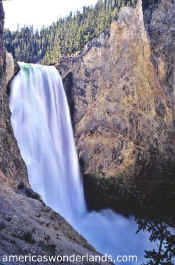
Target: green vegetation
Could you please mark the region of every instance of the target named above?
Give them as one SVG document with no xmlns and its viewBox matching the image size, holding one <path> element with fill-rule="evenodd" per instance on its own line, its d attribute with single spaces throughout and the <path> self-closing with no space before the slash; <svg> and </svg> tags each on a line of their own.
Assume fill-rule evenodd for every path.
<svg viewBox="0 0 175 265">
<path fill-rule="evenodd" d="M 30 232 L 25 232 L 23 237 L 24 241 L 25 241 L 30 244 L 34 244 L 35 242 L 35 241 L 32 236 L 32 233 Z"/>
<path fill-rule="evenodd" d="M 96 7 L 84 7 L 82 12 L 78 12 L 75 14 L 70 13 L 69 16 L 60 19 L 55 23 L 48 27 L 43 28 L 39 31 L 35 31 L 32 26 L 26 26 L 14 32 L 6 30 L 4 36 L 5 40 L 5 44 L 8 51 L 12 53 L 14 57 L 17 61 L 22 61 L 30 63 L 32 62 L 34 63 L 38 62 L 46 64 L 51 64 L 57 62 L 60 56 L 69 56 L 73 54 L 77 54 L 84 46 L 86 43 L 98 35 L 110 26 L 111 21 L 116 17 L 121 6 L 128 5 L 134 5 L 137 0 L 99 0 L 95 6 Z"/>
<path fill-rule="evenodd" d="M 162 220 L 162 218 L 153 218 L 147 217 L 149 218 L 137 218 L 138 228 L 139 226 L 138 232 L 141 231 L 148 231 L 150 236 L 149 237 L 150 241 L 154 243 L 153 249 L 151 250 L 146 250 L 145 253 L 146 262 L 142 265 L 174 265 L 175 257 L 175 230 L 174 217 L 173 220 Z"/>
<path fill-rule="evenodd" d="M 74 54 L 77 55 L 80 50 L 84 47 L 86 43 L 106 30 L 110 25 L 113 19 L 117 18 L 119 10 L 123 6 L 135 6 L 137 0 L 98 0 L 97 4 L 93 7 L 84 7 L 82 12 L 78 12 L 75 14 L 70 13 L 69 16 L 60 19 L 48 27 L 44 27 L 39 31 L 35 31 L 32 26 L 26 26 L 13 32 L 6 30 L 4 36 L 6 48 L 13 56 L 18 61 L 23 61 L 29 63 L 34 63 L 53 64 L 58 61 L 60 56 L 70 56 Z M 149 4 L 157 1 L 159 0 L 149 0 Z M 146 2 L 147 4 L 148 0 L 145 0 Z"/>
<path fill-rule="evenodd" d="M 33 244 L 37 242 L 33 239 L 32 233 L 30 230 L 29 232 L 25 232 L 20 234 L 15 234 L 17 233 L 11 235 L 13 236 L 20 239 L 25 241 L 26 242 L 30 244 Z"/>
<path fill-rule="evenodd" d="M 42 248 L 43 251 L 47 251 L 45 252 L 52 254 L 50 255 L 55 255 L 56 253 L 56 245 L 54 244 L 50 244 L 40 241 L 38 244 L 39 247 Z"/>
</svg>

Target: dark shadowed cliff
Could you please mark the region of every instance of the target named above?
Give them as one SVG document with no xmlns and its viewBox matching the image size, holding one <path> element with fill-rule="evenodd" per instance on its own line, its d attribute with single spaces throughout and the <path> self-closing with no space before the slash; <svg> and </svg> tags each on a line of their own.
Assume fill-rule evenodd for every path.
<svg viewBox="0 0 175 265">
<path fill-rule="evenodd" d="M 142 200 L 152 207 L 153 201 L 159 210 L 161 205 L 167 205 L 170 200 L 174 200 L 173 191 L 175 187 L 174 170 L 175 153 L 174 148 L 175 141 L 174 112 L 174 54 L 175 50 L 174 43 L 174 29 L 175 24 L 174 15 L 175 10 L 174 1 L 162 1 L 152 6 L 145 12 L 145 27 L 141 2 L 139 0 L 136 9 L 129 7 L 122 8 L 119 14 L 118 20 L 112 23 L 110 31 L 101 35 L 86 46 L 79 57 L 60 61 L 58 68 L 62 73 L 71 111 L 76 141 L 84 179 L 87 196 L 91 207 L 100 208 L 112 206 L 114 209 L 135 207 L 142 206 Z"/>
</svg>

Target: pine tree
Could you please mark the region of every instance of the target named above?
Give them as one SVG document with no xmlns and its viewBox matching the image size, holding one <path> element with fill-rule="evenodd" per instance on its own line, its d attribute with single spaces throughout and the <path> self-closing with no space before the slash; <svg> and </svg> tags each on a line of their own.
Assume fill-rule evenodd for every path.
<svg viewBox="0 0 175 265">
<path fill-rule="evenodd" d="M 76 14 L 70 13 L 69 16 L 60 19 L 48 27 L 44 27 L 39 31 L 35 31 L 32 26 L 27 26 L 20 28 L 13 32 L 6 30 L 4 34 L 5 44 L 8 51 L 13 54 L 13 57 L 18 61 L 30 62 L 37 63 L 37 62 L 42 63 L 52 64 L 57 62 L 60 55 L 66 56 L 70 56 L 74 53 L 77 54 L 86 44 L 88 42 L 110 27 L 111 21 L 117 18 L 120 8 L 124 5 L 130 5 L 132 6 L 136 4 L 137 0 L 98 0 L 97 4 L 93 7 L 84 7 L 82 12 L 78 11 Z M 156 2 L 159 0 L 143 0 L 143 5 L 151 4 Z"/>
</svg>

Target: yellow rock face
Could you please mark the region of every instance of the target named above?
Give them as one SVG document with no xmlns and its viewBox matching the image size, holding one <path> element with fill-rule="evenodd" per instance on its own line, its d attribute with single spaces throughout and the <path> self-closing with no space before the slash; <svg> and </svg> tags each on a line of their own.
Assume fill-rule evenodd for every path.
<svg viewBox="0 0 175 265">
<path fill-rule="evenodd" d="M 14 75 L 15 68 L 14 63 L 14 61 L 12 55 L 10 53 L 6 52 L 6 84 L 8 84 L 8 83 L 12 78 Z"/>
<path fill-rule="evenodd" d="M 156 68 L 153 56 L 153 52 L 150 39 L 145 29 L 141 4 L 140 0 L 136 9 L 127 7 L 122 8 L 119 14 L 118 20 L 112 23 L 110 31 L 103 34 L 98 38 L 89 43 L 78 59 L 71 66 L 72 76 L 71 83 L 67 86 L 67 81 L 65 79 L 65 86 L 72 111 L 71 111 L 75 134 L 75 137 L 85 183 L 86 187 L 91 191 L 92 185 L 97 186 L 96 192 L 103 193 L 106 200 L 108 200 L 108 194 L 111 193 L 114 199 L 114 201 L 120 185 L 133 194 L 139 189 L 145 192 L 148 197 L 157 190 L 157 183 L 166 182 L 167 170 L 171 175 L 173 172 L 175 153 L 173 146 L 175 142 L 175 135 L 173 127 L 173 109 L 168 102 L 168 92 L 162 84 L 162 80 L 166 79 L 167 71 L 167 66 L 162 58 Z M 92 180 L 90 184 L 86 184 L 89 180 L 89 174 Z"/>
</svg>

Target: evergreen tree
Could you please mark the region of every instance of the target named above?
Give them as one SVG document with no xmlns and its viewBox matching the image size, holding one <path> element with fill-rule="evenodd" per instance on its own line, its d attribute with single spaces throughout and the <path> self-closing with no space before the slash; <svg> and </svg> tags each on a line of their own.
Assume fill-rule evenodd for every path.
<svg viewBox="0 0 175 265">
<path fill-rule="evenodd" d="M 154 248 L 151 250 L 146 250 L 145 253 L 145 257 L 147 261 L 142 265 L 174 265 L 175 259 L 175 225 L 174 220 L 170 220 L 166 221 L 159 218 L 155 218 L 153 219 L 149 217 L 150 218 L 137 218 L 138 228 L 139 226 L 138 232 L 141 231 L 148 231 L 150 234 L 150 241 L 154 243 Z"/>
<path fill-rule="evenodd" d="M 18 61 L 22 61 L 30 63 L 37 63 L 52 64 L 58 62 L 59 56 L 72 56 L 72 54 L 77 54 L 86 44 L 88 42 L 110 27 L 111 21 L 117 18 L 120 8 L 125 5 L 132 6 L 136 4 L 137 0 L 98 0 L 94 7 L 84 7 L 82 12 L 77 12 L 76 14 L 70 13 L 69 16 L 60 19 L 48 27 L 43 27 L 40 31 L 34 30 L 32 26 L 25 26 L 12 32 L 8 30 L 5 31 L 4 36 L 6 48 L 13 56 Z M 155 2 L 157 0 L 147 0 L 151 3 Z"/>
</svg>

